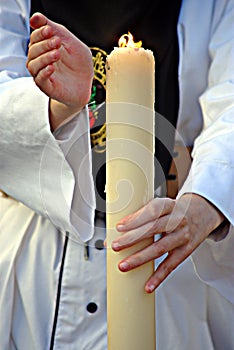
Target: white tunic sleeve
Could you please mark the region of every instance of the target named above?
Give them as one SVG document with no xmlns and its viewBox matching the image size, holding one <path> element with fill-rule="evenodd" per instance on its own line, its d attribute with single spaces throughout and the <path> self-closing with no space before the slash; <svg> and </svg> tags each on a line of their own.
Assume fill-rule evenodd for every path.
<svg viewBox="0 0 234 350">
<path fill-rule="evenodd" d="M 68 231 L 78 238 L 85 240 L 90 239 L 93 233 L 94 199 L 93 183 L 91 170 L 88 117 L 85 109 L 69 123 L 70 129 L 65 124 L 58 132 L 59 142 L 51 132 L 48 117 L 48 97 L 39 90 L 25 67 L 27 47 L 29 35 L 29 1 L 17 1 L 7 0 L 1 5 L 0 14 L 0 141 L 0 188 L 9 195 L 31 208 L 39 214 L 48 218 L 55 226 L 64 231 Z M 75 147 L 78 151 L 66 157 L 67 150 Z"/>
<path fill-rule="evenodd" d="M 217 290 L 229 300 L 234 303 L 234 272 L 233 253 L 232 249 L 234 242 L 234 197 L 233 193 L 234 187 L 234 77 L 234 29 L 234 0 L 217 2 L 213 13 L 215 24 L 212 28 L 209 50 L 210 58 L 210 64 L 207 88 L 199 99 L 203 117 L 203 129 L 200 135 L 195 142 L 193 152 L 193 161 L 190 173 L 179 195 L 188 192 L 194 192 L 204 197 L 213 203 L 225 216 L 230 224 L 228 234 L 224 235 L 222 230 L 211 235 L 196 251 L 193 255 L 193 259 L 196 270 L 200 278 L 216 288 Z"/>
</svg>

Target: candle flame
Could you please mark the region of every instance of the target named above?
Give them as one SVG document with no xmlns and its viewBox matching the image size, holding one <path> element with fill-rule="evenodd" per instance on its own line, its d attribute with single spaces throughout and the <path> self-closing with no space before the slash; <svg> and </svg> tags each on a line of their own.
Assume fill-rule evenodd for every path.
<svg viewBox="0 0 234 350">
<path fill-rule="evenodd" d="M 133 39 L 133 35 L 132 34 L 128 32 L 128 34 L 125 34 L 121 36 L 118 42 L 119 47 L 125 47 L 136 48 L 140 48 L 142 45 L 142 41 L 137 42 L 135 43 Z"/>
</svg>

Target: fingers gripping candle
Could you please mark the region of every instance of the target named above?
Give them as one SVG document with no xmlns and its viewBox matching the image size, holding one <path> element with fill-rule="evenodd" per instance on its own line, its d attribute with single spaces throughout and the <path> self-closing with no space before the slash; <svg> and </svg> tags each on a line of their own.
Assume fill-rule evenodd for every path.
<svg viewBox="0 0 234 350">
<path fill-rule="evenodd" d="M 110 248 L 112 242 L 119 234 L 115 228 L 117 222 L 126 215 L 138 209 L 152 198 L 154 193 L 153 185 L 154 181 L 154 67 L 154 58 L 151 51 L 135 46 L 131 36 L 127 40 L 130 46 L 115 48 L 107 58 L 106 75 L 107 80 L 106 90 L 107 114 L 106 118 L 107 126 L 107 176 L 106 185 L 107 207 L 107 307 L 108 333 L 108 350 L 140 350 L 144 349 L 155 350 L 155 294 L 147 294 L 144 289 L 144 284 L 153 272 L 153 262 L 148 263 L 132 271 L 125 273 L 120 272 L 118 268 L 118 262 L 127 256 L 152 243 L 153 239 L 148 239 L 124 251 L 116 253 Z M 125 34 L 122 39 L 127 41 Z"/>
</svg>

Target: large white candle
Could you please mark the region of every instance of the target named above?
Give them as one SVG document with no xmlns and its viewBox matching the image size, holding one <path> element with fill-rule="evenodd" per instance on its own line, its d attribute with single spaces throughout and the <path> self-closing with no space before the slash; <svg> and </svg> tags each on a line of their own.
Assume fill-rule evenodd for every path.
<svg viewBox="0 0 234 350">
<path fill-rule="evenodd" d="M 119 219 L 139 208 L 153 197 L 154 169 L 154 60 L 152 51 L 131 47 L 115 48 L 107 58 L 107 87 L 106 91 L 107 113 L 106 119 L 107 123 L 107 176 L 106 185 L 107 207 L 107 308 L 108 334 L 108 350 L 155 350 L 155 294 L 147 294 L 144 289 L 144 285 L 149 276 L 153 273 L 153 262 L 147 264 L 127 273 L 123 273 L 118 270 L 118 262 L 126 256 L 151 243 L 153 239 L 148 239 L 134 247 L 117 253 L 110 248 L 112 242 L 119 234 L 114 227 Z"/>
</svg>

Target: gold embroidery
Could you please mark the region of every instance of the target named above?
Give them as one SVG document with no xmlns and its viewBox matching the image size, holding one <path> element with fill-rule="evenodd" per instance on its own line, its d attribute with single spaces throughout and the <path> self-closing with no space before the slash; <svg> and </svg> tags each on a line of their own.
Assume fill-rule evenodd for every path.
<svg viewBox="0 0 234 350">
<path fill-rule="evenodd" d="M 100 82 L 102 86 L 106 89 L 106 76 L 105 67 L 107 54 L 104 50 L 98 49 L 100 48 L 91 47 L 91 49 L 93 56 L 94 75 L 94 78 Z M 96 54 L 96 55 L 93 54 L 97 53 Z"/>
<path fill-rule="evenodd" d="M 104 153 L 106 149 L 106 124 L 105 124 L 97 131 L 99 132 L 93 133 L 91 134 L 91 138 L 92 144 L 94 147 L 95 152 L 100 153 Z"/>
<path fill-rule="evenodd" d="M 91 113 L 91 117 L 97 120 L 100 107 L 103 105 L 104 101 L 97 101 L 97 97 L 96 93 L 97 91 L 96 84 L 100 83 L 105 92 L 106 88 L 106 67 L 105 69 L 107 53 L 103 50 L 95 47 L 90 47 L 93 56 L 94 76 L 94 80 L 92 92 L 91 99 L 89 106 Z M 106 124 L 104 123 L 97 132 L 91 132 L 91 141 L 93 148 L 96 153 L 104 153 L 106 149 Z"/>
</svg>

